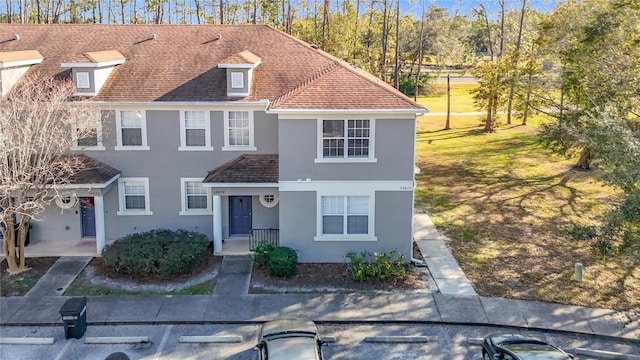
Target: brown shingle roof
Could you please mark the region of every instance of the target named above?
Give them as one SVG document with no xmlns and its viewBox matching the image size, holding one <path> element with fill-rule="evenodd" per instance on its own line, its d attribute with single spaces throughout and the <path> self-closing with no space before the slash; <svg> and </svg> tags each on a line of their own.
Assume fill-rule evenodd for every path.
<svg viewBox="0 0 640 360">
<path fill-rule="evenodd" d="M 220 166 L 208 174 L 202 183 L 278 183 L 279 174 L 278 159 L 278 155 L 252 154 L 245 154 Z"/>
<path fill-rule="evenodd" d="M 0 33 L 20 34 L 20 41 L 0 42 L 0 52 L 37 49 L 44 57 L 42 63 L 31 67 L 48 76 L 63 75 L 66 70 L 59 65 L 89 53 L 113 50 L 123 55 L 127 61 L 116 67 L 94 100 L 109 102 L 195 101 L 254 101 L 266 99 L 273 101 L 289 94 L 278 102 L 278 109 L 322 108 L 329 109 L 410 109 L 419 111 L 425 109 L 381 82 L 376 84 L 367 76 L 332 56 L 284 33 L 265 25 L 140 25 L 68 24 L 33 25 L 1 24 Z M 251 94 L 241 99 L 226 97 L 226 70 L 218 67 L 222 62 L 246 51 L 254 55 L 242 61 L 261 60 L 261 65 L 254 69 Z M 336 67 L 334 72 L 322 72 L 331 67 Z M 313 100 L 318 95 L 331 97 Z M 323 76 L 331 76 L 331 80 L 323 80 Z M 351 104 L 343 99 L 355 100 Z"/>
<path fill-rule="evenodd" d="M 80 154 L 81 155 L 69 155 L 73 168 L 78 169 L 69 177 L 69 183 L 73 185 L 84 185 L 103 184 L 110 180 L 117 175 L 120 174 L 120 171 L 88 156 Z"/>
</svg>

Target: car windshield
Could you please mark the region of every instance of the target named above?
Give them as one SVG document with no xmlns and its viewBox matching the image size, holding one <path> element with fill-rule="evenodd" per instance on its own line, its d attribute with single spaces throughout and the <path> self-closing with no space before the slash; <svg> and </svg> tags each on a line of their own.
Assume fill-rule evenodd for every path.
<svg viewBox="0 0 640 360">
<path fill-rule="evenodd" d="M 316 339 L 312 336 L 291 336 L 283 335 L 275 338 L 270 337 L 266 342 L 267 348 L 267 355 L 269 360 L 309 360 L 318 359 L 318 355 L 316 345 Z"/>
<path fill-rule="evenodd" d="M 500 346 L 517 354 L 522 360 L 565 360 L 570 359 L 569 357 L 552 346 L 540 343 L 526 343 L 513 343 L 503 344 Z"/>
</svg>

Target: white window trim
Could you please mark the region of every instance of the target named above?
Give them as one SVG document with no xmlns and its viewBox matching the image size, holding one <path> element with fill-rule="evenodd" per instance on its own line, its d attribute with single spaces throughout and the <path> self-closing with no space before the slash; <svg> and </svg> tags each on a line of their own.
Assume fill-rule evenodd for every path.
<svg viewBox="0 0 640 360">
<path fill-rule="evenodd" d="M 179 211 L 179 215 L 213 215 L 212 204 L 212 199 L 211 192 L 210 188 L 205 188 L 207 191 L 207 209 L 188 209 L 187 205 L 186 182 L 202 182 L 205 178 L 180 178 L 181 200 L 181 211 Z"/>
<path fill-rule="evenodd" d="M 346 193 L 343 191 L 335 191 L 325 192 L 317 191 L 316 194 L 317 217 L 316 222 L 317 227 L 316 232 L 316 236 L 314 236 L 314 241 L 329 241 L 333 242 L 338 241 L 361 242 L 366 242 L 377 241 L 377 237 L 375 235 L 375 191 L 357 191 L 353 193 Z M 337 196 L 341 197 L 358 196 L 365 196 L 369 198 L 368 229 L 370 234 L 334 234 L 324 235 L 322 232 L 322 197 L 326 196 Z"/>
<path fill-rule="evenodd" d="M 224 145 L 222 148 L 223 151 L 255 151 L 258 149 L 255 147 L 254 136 L 254 112 L 250 110 L 225 110 L 224 113 Z M 229 145 L 229 115 L 230 111 L 247 111 L 249 120 L 249 145 L 247 146 Z"/>
<path fill-rule="evenodd" d="M 231 89 L 243 89 L 245 86 L 244 76 L 244 72 L 240 71 L 231 71 L 230 73 L 231 85 Z"/>
<path fill-rule="evenodd" d="M 272 208 L 278 205 L 279 201 L 279 195 L 275 194 L 265 194 L 259 196 L 259 201 L 263 207 L 268 208 Z M 272 202 L 267 202 L 266 197 L 267 196 L 272 196 L 274 197 Z"/>
<path fill-rule="evenodd" d="M 85 71 L 79 72 L 81 71 L 77 72 L 76 73 L 76 85 L 77 89 L 90 89 L 91 87 L 90 76 L 89 72 Z"/>
<path fill-rule="evenodd" d="M 84 147 L 78 145 L 77 126 L 73 126 L 72 129 L 73 144 L 70 149 L 75 151 L 79 150 L 96 151 L 102 151 L 107 150 L 103 144 L 102 123 L 101 119 L 97 121 L 100 123 L 96 126 L 97 142 L 97 146 L 88 146 Z"/>
<path fill-rule="evenodd" d="M 153 215 L 153 213 L 150 209 L 149 181 L 149 178 L 143 178 L 130 177 L 126 178 L 118 178 L 118 187 L 119 209 L 116 215 Z M 145 188 L 145 210 L 129 210 L 125 209 L 125 197 L 124 184 L 128 181 L 144 182 Z"/>
<path fill-rule="evenodd" d="M 186 111 L 203 111 L 201 110 L 181 110 L 180 113 L 180 145 L 178 149 L 180 151 L 212 151 L 214 150 L 211 144 L 211 130 L 210 115 L 210 111 L 204 109 L 205 117 L 205 146 L 186 146 L 186 120 L 185 115 Z"/>
<path fill-rule="evenodd" d="M 330 116 L 317 119 L 317 152 L 316 159 L 314 159 L 314 163 L 377 163 L 377 159 L 375 156 L 375 119 L 366 117 L 360 117 L 356 116 L 352 117 L 334 117 Z M 345 157 L 329 157 L 325 158 L 323 155 L 323 120 L 341 120 L 345 122 L 348 120 L 370 120 L 369 139 L 369 157 L 348 157 L 345 150 Z M 345 147 L 347 143 L 347 138 L 345 133 Z"/>
<path fill-rule="evenodd" d="M 147 141 L 146 111 L 138 109 L 117 109 L 116 112 L 116 126 L 117 144 L 114 149 L 118 151 L 127 150 L 150 150 Z M 142 115 L 141 121 L 142 141 L 142 146 L 126 146 L 122 144 L 122 137 L 121 114 L 122 111 L 140 111 Z"/>
</svg>

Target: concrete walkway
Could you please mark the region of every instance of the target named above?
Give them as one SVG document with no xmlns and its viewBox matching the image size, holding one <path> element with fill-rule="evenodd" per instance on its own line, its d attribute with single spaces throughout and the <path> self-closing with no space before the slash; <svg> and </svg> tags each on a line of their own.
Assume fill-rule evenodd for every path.
<svg viewBox="0 0 640 360">
<path fill-rule="evenodd" d="M 248 294 L 250 285 L 252 266 L 252 256 L 248 255 L 225 255 L 220 266 L 218 278 L 213 291 L 213 295 L 218 295 L 235 296 Z"/>
<path fill-rule="evenodd" d="M 91 260 L 93 257 L 60 257 L 57 262 L 53 265 L 45 275 L 40 278 L 34 286 L 25 296 L 37 298 L 49 296 L 59 296 L 63 294 L 66 289 Z"/>
<path fill-rule="evenodd" d="M 430 217 L 426 214 L 414 214 L 414 238 L 423 256 L 424 261 L 431 273 L 433 278 L 442 294 L 478 296 L 477 294 L 449 250 L 445 243 L 446 238 L 437 231 Z"/>
<path fill-rule="evenodd" d="M 87 320 L 89 325 L 154 324 L 257 323 L 285 317 L 304 317 L 321 322 L 393 323 L 404 322 L 429 324 L 434 323 L 491 326 L 506 326 L 512 328 L 564 331 L 615 338 L 640 343 L 640 320 L 637 313 L 528 301 L 481 297 L 477 295 L 449 252 L 442 237 L 426 214 L 416 214 L 415 219 L 415 239 L 440 289 L 440 293 L 408 292 L 378 293 L 374 292 L 342 294 L 327 293 L 315 294 L 248 294 L 251 271 L 250 257 L 244 256 L 224 256 L 218 279 L 212 295 L 184 296 L 96 296 L 87 298 Z M 91 258 L 61 258 L 25 297 L 3 297 L 0 303 L 0 326 L 62 326 L 59 310 L 68 298 L 61 296 L 60 288 L 66 288 Z"/>
</svg>

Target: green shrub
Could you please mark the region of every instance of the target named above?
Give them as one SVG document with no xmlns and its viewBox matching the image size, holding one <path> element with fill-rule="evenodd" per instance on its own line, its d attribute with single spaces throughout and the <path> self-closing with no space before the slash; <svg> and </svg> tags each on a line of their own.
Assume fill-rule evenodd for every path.
<svg viewBox="0 0 640 360">
<path fill-rule="evenodd" d="M 255 254 L 255 259 L 259 266 L 266 264 L 268 259 L 268 255 L 276 248 L 276 245 L 272 244 L 265 240 L 262 240 L 255 246 L 253 250 Z"/>
<path fill-rule="evenodd" d="M 280 277 L 291 277 L 297 274 L 297 254 L 294 249 L 287 247 L 276 247 L 271 251 L 267 252 L 266 260 L 269 267 L 269 271 L 270 275 Z"/>
<path fill-rule="evenodd" d="M 346 254 L 346 257 L 350 260 L 348 266 L 350 272 L 353 280 L 358 281 L 386 281 L 394 279 L 404 279 L 407 274 L 407 266 L 403 260 L 403 255 L 395 250 L 388 254 L 376 252 L 372 253 L 365 251 L 360 253 L 360 255 L 353 251 Z"/>
<path fill-rule="evenodd" d="M 175 230 L 158 229 L 146 232 L 133 234 L 124 237 L 105 247 L 102 256 L 104 263 L 121 273 L 137 276 L 159 276 L 166 277 L 171 275 L 185 273 L 196 267 L 202 257 L 206 253 L 209 242 L 208 238 L 204 234 L 182 230 Z"/>
</svg>

